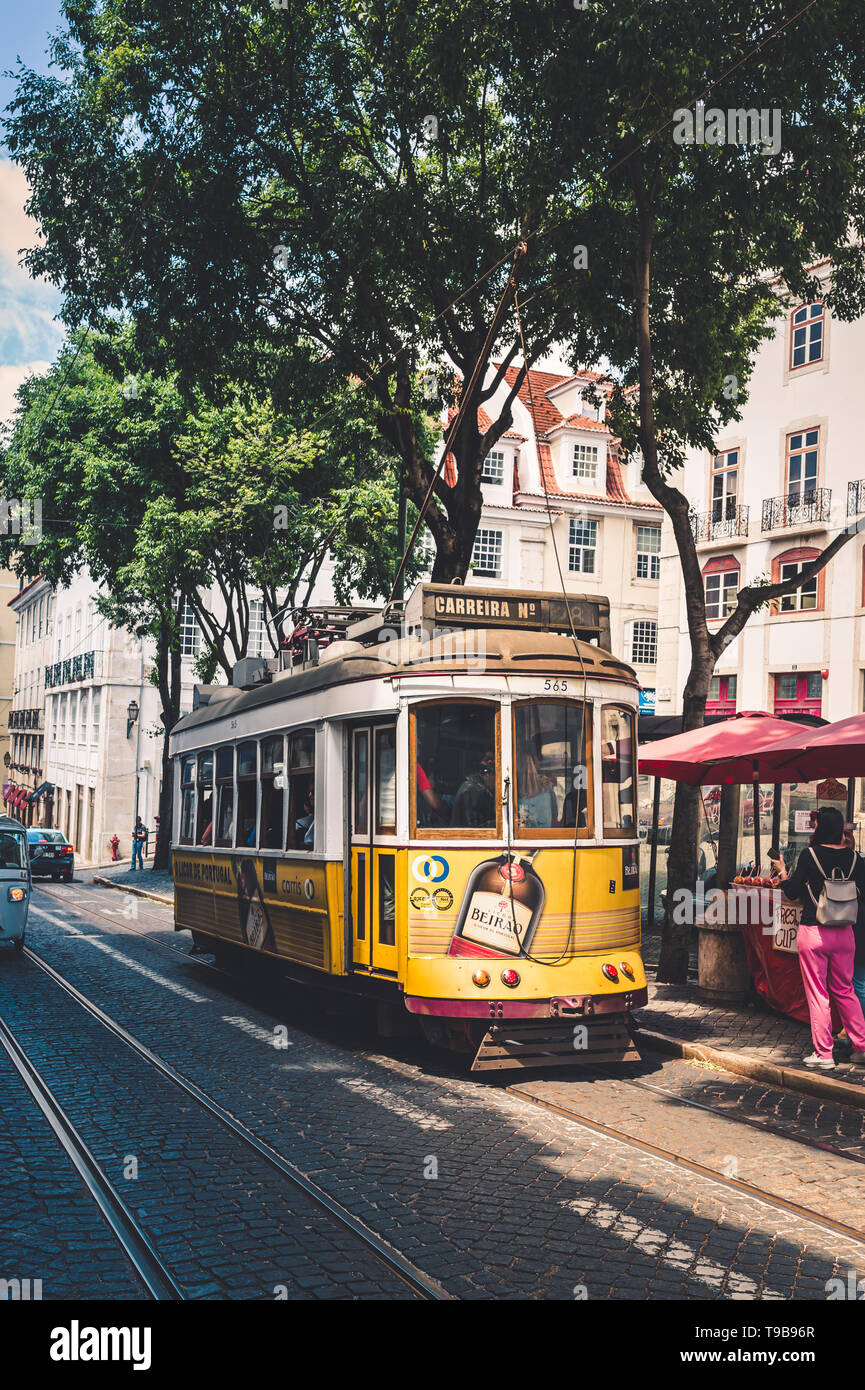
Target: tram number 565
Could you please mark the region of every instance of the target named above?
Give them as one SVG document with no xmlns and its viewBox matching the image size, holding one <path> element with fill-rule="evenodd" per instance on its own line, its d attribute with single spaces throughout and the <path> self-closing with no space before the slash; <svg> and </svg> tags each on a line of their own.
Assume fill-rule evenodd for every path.
<svg viewBox="0 0 865 1390">
<path fill-rule="evenodd" d="M 544 682 L 543 688 L 545 691 L 562 692 L 568 691 L 568 683 L 566 679 L 559 679 L 557 678 L 553 680 L 547 678 Z"/>
</svg>

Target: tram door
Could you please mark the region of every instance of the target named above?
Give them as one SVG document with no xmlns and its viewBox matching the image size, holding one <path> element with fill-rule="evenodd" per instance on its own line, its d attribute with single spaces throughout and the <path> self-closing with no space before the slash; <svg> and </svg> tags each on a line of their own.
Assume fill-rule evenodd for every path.
<svg viewBox="0 0 865 1390">
<path fill-rule="evenodd" d="M 396 918 L 396 723 L 380 723 L 355 727 L 350 730 L 351 748 L 350 870 L 353 968 L 359 971 L 397 975 Z"/>
</svg>

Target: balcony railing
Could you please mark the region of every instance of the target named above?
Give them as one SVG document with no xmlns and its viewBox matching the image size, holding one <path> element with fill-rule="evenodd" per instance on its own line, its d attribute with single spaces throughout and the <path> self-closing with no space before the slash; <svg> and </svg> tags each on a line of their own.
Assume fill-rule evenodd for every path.
<svg viewBox="0 0 865 1390">
<path fill-rule="evenodd" d="M 699 543 L 742 536 L 747 537 L 749 526 L 749 507 L 740 505 L 719 508 L 707 513 L 691 513 L 691 523 L 695 541 Z"/>
<path fill-rule="evenodd" d="M 29 709 L 14 709 L 9 712 L 8 728 L 18 730 L 42 729 L 42 711 L 39 707 Z"/>
<path fill-rule="evenodd" d="M 865 511 L 865 479 L 848 482 L 847 511 L 848 516 L 858 515 Z"/>
<path fill-rule="evenodd" d="M 824 488 L 797 492 L 790 492 L 778 497 L 764 499 L 762 509 L 762 531 L 809 526 L 815 524 L 826 523 L 830 520 L 831 489 Z"/>
<path fill-rule="evenodd" d="M 93 651 L 59 661 L 45 667 L 45 688 L 51 688 L 94 678 L 97 673 L 97 658 L 100 654 Z"/>
</svg>

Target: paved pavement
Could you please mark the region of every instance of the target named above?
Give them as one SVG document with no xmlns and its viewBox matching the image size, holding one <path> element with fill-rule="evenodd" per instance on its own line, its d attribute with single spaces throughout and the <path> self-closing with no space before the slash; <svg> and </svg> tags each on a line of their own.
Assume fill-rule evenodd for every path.
<svg viewBox="0 0 865 1390">
<path fill-rule="evenodd" d="M 773 1193 L 862 1228 L 861 1164 L 795 1143 L 792 1133 L 862 1151 L 862 1113 L 816 1107 L 748 1088 L 740 1078 L 651 1058 L 633 1075 L 674 1094 L 656 1095 L 627 1085 L 627 1079 L 579 1075 L 518 1083 L 555 1087 L 573 1111 L 621 1128 L 623 1139 L 600 1135 L 578 1120 L 544 1109 L 498 1082 L 463 1075 L 446 1059 L 407 1044 L 376 1045 L 366 1024 L 330 1020 L 298 995 L 279 997 L 248 980 L 235 981 L 188 954 L 189 936 L 173 934 L 168 908 L 138 899 L 135 916 L 125 917 L 123 897 L 75 884 L 35 893 L 31 944 L 75 985 L 461 1298 L 825 1299 L 827 1280 L 865 1271 L 865 1240 L 839 1234 L 770 1202 Z M 236 1159 L 208 1134 L 172 1146 L 166 1118 L 178 1115 L 155 1081 L 111 1051 L 89 1039 L 62 1051 L 55 1044 L 64 1016 L 33 962 L 0 958 L 0 1012 L 11 1010 L 102 1154 L 144 1154 L 147 1186 L 139 1188 L 142 1207 L 171 1195 L 166 1234 L 173 1254 L 192 1263 L 191 1284 L 203 1262 L 223 1257 L 222 1282 L 211 1296 L 262 1297 L 276 1265 L 291 1270 L 299 1239 L 274 1176 L 262 1187 L 247 1167 L 238 1185 L 224 1172 Z M 714 1169 L 719 1179 L 635 1148 L 626 1137 L 638 1135 Z M 208 1193 L 228 1230 L 222 1251 L 201 1251 Z M 764 1200 L 720 1182 L 733 1158 L 745 1180 L 767 1192 Z M 343 1278 L 342 1266 L 329 1270 L 319 1244 L 309 1254 L 323 1288 Z M 771 1118 L 790 1134 L 759 1134 L 738 1117 Z M 674 1093 L 728 1110 L 729 1119 L 679 1103 Z"/>
</svg>

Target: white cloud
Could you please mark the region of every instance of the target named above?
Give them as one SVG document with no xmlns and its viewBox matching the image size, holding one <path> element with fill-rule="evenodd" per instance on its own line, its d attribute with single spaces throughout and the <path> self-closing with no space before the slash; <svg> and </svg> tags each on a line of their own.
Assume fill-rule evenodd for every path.
<svg viewBox="0 0 865 1390">
<path fill-rule="evenodd" d="M 62 327 L 55 319 L 61 298 L 54 286 L 33 278 L 19 263 L 21 252 L 36 245 L 40 236 L 38 226 L 24 213 L 29 187 L 23 172 L 8 159 L 0 159 L 0 366 L 14 366 L 25 376 L 28 364 L 52 358 L 56 354 L 63 337 Z"/>
<path fill-rule="evenodd" d="M 0 424 L 9 423 L 16 405 L 15 393 L 20 385 L 29 375 L 46 372 L 50 365 L 49 361 L 35 361 L 24 365 L 0 366 Z"/>
</svg>

